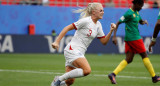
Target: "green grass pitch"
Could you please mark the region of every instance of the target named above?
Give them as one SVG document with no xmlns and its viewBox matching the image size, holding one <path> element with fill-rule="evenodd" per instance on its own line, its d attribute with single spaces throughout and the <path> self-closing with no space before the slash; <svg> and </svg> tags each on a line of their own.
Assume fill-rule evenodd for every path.
<svg viewBox="0 0 160 86">
<path fill-rule="evenodd" d="M 64 72 L 65 66 L 64 68 L 65 60 L 63 54 L 0 54 L 0 86 L 49 86 L 52 81 L 54 77 L 54 76 L 63 74 L 65 71 Z M 90 64 L 92 69 L 92 73 L 89 75 L 85 77 L 79 78 L 78 77 L 73 85 L 74 86 L 113 86 L 107 76 L 107 74 L 111 73 L 116 67 L 120 62 L 122 60 L 125 58 L 125 54 L 104 54 L 100 55 L 96 54 L 86 54 L 86 58 L 87 58 Z M 151 82 L 151 78 L 149 73 L 144 66 L 141 58 L 139 55 L 135 55 L 133 62 L 127 66 L 124 70 L 120 72 L 116 78 L 118 84 L 115 86 L 160 86 L 160 82 L 156 83 L 156 84 Z M 149 55 L 149 57 L 155 70 L 156 74 L 160 75 L 160 55 Z"/>
</svg>

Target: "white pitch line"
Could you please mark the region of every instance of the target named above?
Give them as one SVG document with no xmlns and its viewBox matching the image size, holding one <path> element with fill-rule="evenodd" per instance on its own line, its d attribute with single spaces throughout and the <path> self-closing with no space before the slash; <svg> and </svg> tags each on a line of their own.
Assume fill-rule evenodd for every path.
<svg viewBox="0 0 160 86">
<path fill-rule="evenodd" d="M 45 72 L 37 71 L 23 70 L 12 70 L 4 69 L 0 69 L 0 72 L 14 72 L 27 73 L 35 73 L 39 74 L 37 73 L 42 74 L 55 74 L 60 75 L 64 73 L 52 72 Z M 152 79 L 149 77 L 144 77 L 130 76 L 119 76 L 121 75 L 117 76 L 117 77 L 124 78 L 130 78 L 143 79 Z M 107 77 L 107 73 L 106 75 L 102 74 L 91 74 L 91 76 L 98 76 L 103 77 Z"/>
<path fill-rule="evenodd" d="M 64 73 L 59 73 L 49 72 L 45 72 L 35 71 L 23 70 L 9 70 L 7 69 L 3 70 L 5 69 L 0 69 L 0 72 L 5 72 L 3 71 L 8 72 L 14 72 L 27 73 L 34 73 L 47 74 L 62 74 Z"/>
<path fill-rule="evenodd" d="M 115 77 L 126 78 L 130 78 L 143 79 L 152 79 L 149 77 L 143 77 L 131 76 L 123 76 L 119 75 Z M 103 76 L 107 77 L 109 76 L 102 74 L 98 75 L 100 74 L 96 74 L 92 76 L 100 76 L 105 77 Z"/>
</svg>

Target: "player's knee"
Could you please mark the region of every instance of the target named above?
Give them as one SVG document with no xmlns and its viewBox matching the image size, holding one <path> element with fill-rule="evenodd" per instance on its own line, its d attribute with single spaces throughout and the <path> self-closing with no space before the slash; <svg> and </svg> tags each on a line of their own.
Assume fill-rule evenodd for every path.
<svg viewBox="0 0 160 86">
<path fill-rule="evenodd" d="M 68 86 L 72 85 L 74 83 L 75 79 L 69 79 L 65 81 L 67 85 Z"/>
<path fill-rule="evenodd" d="M 91 69 L 89 67 L 88 69 L 84 69 L 83 71 L 84 75 L 85 76 L 89 75 L 91 73 Z"/>
</svg>

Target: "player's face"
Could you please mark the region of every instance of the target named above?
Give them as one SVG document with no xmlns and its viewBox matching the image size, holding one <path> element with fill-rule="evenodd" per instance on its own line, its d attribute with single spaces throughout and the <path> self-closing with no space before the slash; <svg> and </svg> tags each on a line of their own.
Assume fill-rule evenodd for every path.
<svg viewBox="0 0 160 86">
<path fill-rule="evenodd" d="M 103 7 L 104 6 L 100 5 L 96 7 L 95 11 L 95 15 L 97 18 L 98 19 L 102 19 L 103 17 L 104 12 Z"/>
<path fill-rule="evenodd" d="M 137 11 L 140 11 L 142 8 L 144 4 L 136 4 L 136 6 L 135 6 Z"/>
</svg>

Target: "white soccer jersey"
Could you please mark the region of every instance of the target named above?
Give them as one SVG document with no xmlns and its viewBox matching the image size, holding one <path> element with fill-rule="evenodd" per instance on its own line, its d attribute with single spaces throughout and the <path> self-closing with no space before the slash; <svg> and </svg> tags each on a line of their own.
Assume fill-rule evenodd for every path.
<svg viewBox="0 0 160 86">
<path fill-rule="evenodd" d="M 95 37 L 100 38 L 105 37 L 105 35 L 102 29 L 102 28 L 101 24 L 98 20 L 96 24 L 92 21 L 91 16 L 89 17 L 83 18 L 79 20 L 78 21 L 73 23 L 74 28 L 75 26 L 76 31 L 70 43 L 66 46 L 65 50 L 72 50 L 77 49 L 82 53 L 84 54 L 86 51 L 88 47 L 92 41 Z"/>
</svg>

